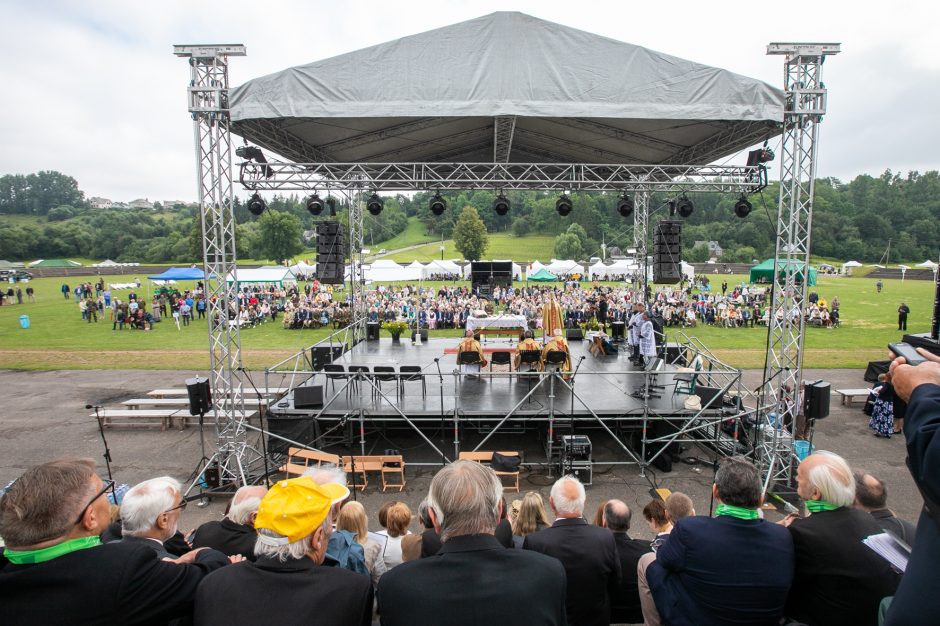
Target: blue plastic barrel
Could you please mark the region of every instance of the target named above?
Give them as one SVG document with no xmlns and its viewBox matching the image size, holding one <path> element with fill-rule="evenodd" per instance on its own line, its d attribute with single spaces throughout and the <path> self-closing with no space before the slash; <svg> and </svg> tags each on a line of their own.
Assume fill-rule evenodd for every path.
<svg viewBox="0 0 940 626">
<path fill-rule="evenodd" d="M 19 321 L 22 329 L 26 329 L 30 328 L 30 321 L 28 315 L 22 315 L 19 317 Z"/>
<path fill-rule="evenodd" d="M 809 441 L 801 440 L 795 440 L 792 445 L 797 458 L 801 461 L 811 454 L 812 454 L 814 448 Z"/>
</svg>

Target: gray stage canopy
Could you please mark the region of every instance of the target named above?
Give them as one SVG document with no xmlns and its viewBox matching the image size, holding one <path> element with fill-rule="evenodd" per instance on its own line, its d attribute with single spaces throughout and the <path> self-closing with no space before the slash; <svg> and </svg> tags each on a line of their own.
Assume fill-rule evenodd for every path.
<svg viewBox="0 0 940 626">
<path fill-rule="evenodd" d="M 514 12 L 497 13 L 257 78 L 231 91 L 232 132 L 297 163 L 332 162 L 507 162 L 705 165 L 782 132 L 784 92 L 761 81 Z"/>
</svg>

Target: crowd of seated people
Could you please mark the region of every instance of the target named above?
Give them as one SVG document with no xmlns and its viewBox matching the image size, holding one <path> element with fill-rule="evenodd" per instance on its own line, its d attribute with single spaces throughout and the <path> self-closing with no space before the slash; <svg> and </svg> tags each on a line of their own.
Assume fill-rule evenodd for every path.
<svg viewBox="0 0 940 626">
<path fill-rule="evenodd" d="M 655 539 L 639 538 L 632 529 L 632 508 L 618 498 L 598 504 L 591 524 L 585 517 L 586 492 L 575 476 L 557 479 L 547 495 L 532 490 L 507 506 L 498 476 L 488 467 L 468 460 L 449 464 L 435 475 L 414 524 L 412 510 L 402 501 L 385 502 L 377 512 L 381 530 L 370 533 L 366 507 L 351 500 L 342 469 L 326 465 L 308 470 L 304 476 L 237 490 L 222 520 L 206 522 L 186 538 L 179 530 L 187 507 L 178 480 L 165 476 L 144 481 L 126 491 L 118 507 L 109 503 L 114 483 L 99 478 L 92 459 L 63 459 L 34 466 L 8 487 L 0 502 L 0 534 L 6 547 L 0 561 L 0 623 L 165 623 L 183 619 L 199 624 L 257 624 L 276 619 L 277 623 L 384 624 L 489 624 L 498 619 L 527 624 L 741 624 L 874 625 L 902 577 L 861 540 L 886 528 L 913 535 L 913 527 L 889 513 L 884 484 L 868 473 L 854 473 L 840 456 L 818 451 L 799 464 L 798 485 L 808 513 L 773 523 L 762 518 L 760 472 L 744 457 L 726 458 L 718 468 L 711 494 L 717 506 L 714 517 L 696 514 L 690 497 L 674 492 L 664 503 L 656 499 L 643 509 Z"/>
</svg>

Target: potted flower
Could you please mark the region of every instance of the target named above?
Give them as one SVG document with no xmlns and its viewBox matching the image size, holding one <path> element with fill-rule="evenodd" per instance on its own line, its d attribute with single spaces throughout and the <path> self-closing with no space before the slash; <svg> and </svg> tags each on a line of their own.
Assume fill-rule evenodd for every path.
<svg viewBox="0 0 940 626">
<path fill-rule="evenodd" d="M 591 317 L 590 319 L 580 324 L 582 330 L 586 333 L 590 331 L 598 331 L 600 327 L 596 317 Z"/>
<path fill-rule="evenodd" d="M 382 324 L 382 328 L 389 332 L 391 334 L 393 341 L 398 342 L 401 334 L 409 329 L 409 325 L 406 321 L 398 320 L 393 321 L 389 321 Z"/>
</svg>

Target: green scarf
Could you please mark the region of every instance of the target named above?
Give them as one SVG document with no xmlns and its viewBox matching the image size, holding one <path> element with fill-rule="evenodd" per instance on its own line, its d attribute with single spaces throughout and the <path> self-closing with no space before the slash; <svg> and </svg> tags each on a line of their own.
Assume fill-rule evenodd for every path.
<svg viewBox="0 0 940 626">
<path fill-rule="evenodd" d="M 806 509 L 812 513 L 818 513 L 824 511 L 830 511 L 835 510 L 841 507 L 827 501 L 821 500 L 808 500 L 810 501 L 805 501 Z"/>
<path fill-rule="evenodd" d="M 759 514 L 757 510 L 726 504 L 719 504 L 716 510 L 716 516 L 728 516 L 744 520 L 750 520 L 759 519 Z"/>
<path fill-rule="evenodd" d="M 19 565 L 43 563 L 73 552 L 101 545 L 100 539 L 97 535 L 70 540 L 41 549 L 17 551 L 5 547 L 4 555 L 12 564 Z"/>
</svg>

